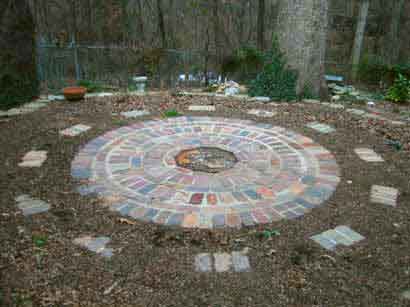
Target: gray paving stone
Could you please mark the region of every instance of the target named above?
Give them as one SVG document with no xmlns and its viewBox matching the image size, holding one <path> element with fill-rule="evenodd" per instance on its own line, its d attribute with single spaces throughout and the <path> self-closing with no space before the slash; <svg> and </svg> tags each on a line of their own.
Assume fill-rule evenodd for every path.
<svg viewBox="0 0 410 307">
<path fill-rule="evenodd" d="M 376 185 L 373 185 L 371 191 L 371 202 L 373 203 L 377 203 L 395 207 L 397 204 L 397 199 L 399 194 L 398 190 L 394 188 Z"/>
<path fill-rule="evenodd" d="M 212 112 L 216 111 L 216 107 L 212 105 L 191 105 L 193 106 L 189 106 L 189 111 L 201 111 Z"/>
<path fill-rule="evenodd" d="M 331 133 L 335 131 L 335 129 L 329 126 L 330 125 L 322 124 L 317 122 L 313 122 L 308 124 L 307 123 L 307 128 L 308 127 L 317 131 L 321 133 L 322 133 L 326 134 Z"/>
<path fill-rule="evenodd" d="M 113 255 L 113 249 L 111 248 L 107 248 L 106 245 L 110 242 L 110 238 L 106 237 L 99 237 L 83 236 L 85 237 L 81 237 L 74 239 L 73 243 L 76 245 L 83 247 L 106 258 L 111 258 Z"/>
<path fill-rule="evenodd" d="M 127 118 L 135 118 L 148 115 L 151 113 L 145 110 L 134 110 L 132 111 L 126 112 L 122 112 L 121 115 Z"/>
<path fill-rule="evenodd" d="M 24 216 L 29 216 L 49 211 L 51 207 L 49 204 L 41 200 L 31 198 L 30 196 L 26 195 L 21 195 L 17 197 L 16 198 L 17 206 L 22 212 Z"/>
<path fill-rule="evenodd" d="M 257 109 L 253 109 L 246 112 L 250 115 L 254 115 L 259 117 L 268 118 L 275 116 L 278 113 L 269 111 Z"/>
<path fill-rule="evenodd" d="M 233 267 L 235 272 L 247 272 L 251 271 L 251 269 L 249 259 L 247 255 L 245 255 L 241 252 L 233 252 L 232 255 L 232 259 Z"/>
<path fill-rule="evenodd" d="M 337 227 L 333 229 L 328 230 L 322 233 L 311 237 L 311 239 L 320 245 L 327 250 L 334 251 L 337 246 L 340 245 L 346 246 L 350 246 L 365 239 L 366 238 L 346 226 L 342 225 Z"/>
<path fill-rule="evenodd" d="M 72 137 L 77 136 L 91 129 L 91 127 L 86 125 L 80 124 L 78 125 L 76 125 L 61 131 L 60 132 L 61 135 L 68 136 Z"/>
<path fill-rule="evenodd" d="M 350 113 L 355 115 L 362 116 L 365 114 L 366 114 L 366 112 L 362 110 L 358 109 L 350 108 L 345 110 L 347 111 L 346 112 Z"/>
<path fill-rule="evenodd" d="M 350 238 L 350 240 L 351 240 L 356 243 L 365 239 L 365 237 L 354 231 L 348 227 L 343 225 L 335 228 L 336 231 Z"/>
<path fill-rule="evenodd" d="M 47 151 L 30 151 L 23 157 L 22 162 L 18 164 L 21 167 L 41 167 L 47 158 Z"/>
<path fill-rule="evenodd" d="M 361 159 L 367 162 L 384 162 L 384 159 L 374 151 L 372 149 L 366 148 L 357 148 L 356 147 L 355 152 L 359 157 Z"/>
<path fill-rule="evenodd" d="M 198 272 L 212 272 L 212 258 L 211 254 L 207 253 L 201 253 L 203 254 L 198 254 L 195 258 L 195 270 Z"/>
<path fill-rule="evenodd" d="M 215 256 L 214 257 L 215 271 L 218 272 L 225 272 L 229 271 L 232 267 L 232 257 L 230 254 L 226 253 L 217 253 L 213 255 Z"/>
</svg>

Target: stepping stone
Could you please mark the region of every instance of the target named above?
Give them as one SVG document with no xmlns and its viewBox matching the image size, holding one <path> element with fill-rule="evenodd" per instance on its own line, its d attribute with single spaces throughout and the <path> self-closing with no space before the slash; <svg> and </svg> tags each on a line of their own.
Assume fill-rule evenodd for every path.
<svg viewBox="0 0 410 307">
<path fill-rule="evenodd" d="M 240 252 L 233 252 L 232 255 L 232 259 L 233 267 L 235 272 L 249 272 L 252 270 L 251 269 L 248 256 L 244 255 L 244 253 Z"/>
<path fill-rule="evenodd" d="M 35 199 L 34 199 L 27 195 L 21 195 L 14 199 L 17 203 L 17 206 L 22 212 L 24 216 L 28 216 L 45 212 L 49 211 L 49 210 L 51 206 L 47 203 L 41 200 Z"/>
<path fill-rule="evenodd" d="M 366 112 L 362 110 L 358 109 L 350 108 L 345 110 L 347 111 L 346 112 L 350 113 L 355 115 L 362 116 L 365 114 L 366 114 Z"/>
<path fill-rule="evenodd" d="M 255 96 L 257 97 L 253 97 L 249 100 L 252 101 L 264 102 L 266 103 L 271 101 L 271 98 L 269 97 L 259 96 Z"/>
<path fill-rule="evenodd" d="M 329 103 L 329 107 L 331 108 L 338 109 L 343 109 L 346 107 L 342 104 L 331 103 L 330 105 Z"/>
<path fill-rule="evenodd" d="M 395 126 L 401 126 L 405 125 L 405 123 L 401 121 L 396 121 L 392 120 L 394 121 L 390 121 L 391 124 Z"/>
<path fill-rule="evenodd" d="M 101 97 L 107 97 L 114 96 L 114 94 L 113 93 L 103 92 L 101 93 L 94 93 L 86 94 L 85 96 L 86 98 Z"/>
<path fill-rule="evenodd" d="M 66 98 L 62 95 L 50 95 L 46 98 L 50 101 L 64 101 L 65 99 Z"/>
<path fill-rule="evenodd" d="M 384 159 L 374 151 L 372 149 L 364 148 L 357 148 L 356 147 L 355 152 L 359 157 L 361 159 L 367 162 L 384 162 Z"/>
<path fill-rule="evenodd" d="M 320 245 L 324 248 L 330 251 L 334 251 L 337 246 L 340 245 L 346 246 L 350 246 L 365 239 L 365 238 L 358 233 L 346 226 L 339 226 L 334 229 L 329 230 L 317 235 L 311 237 L 311 239 Z"/>
<path fill-rule="evenodd" d="M 41 167 L 47 158 L 47 151 L 30 151 L 23 157 L 22 162 L 18 164 L 21 167 Z"/>
<path fill-rule="evenodd" d="M 201 253 L 203 254 L 198 254 L 195 258 L 195 270 L 198 272 L 212 272 L 212 258 L 211 254 L 205 253 Z"/>
<path fill-rule="evenodd" d="M 148 115 L 151 113 L 145 110 L 134 110 L 132 111 L 126 112 L 122 112 L 121 115 L 127 118 L 135 118 Z"/>
<path fill-rule="evenodd" d="M 327 134 L 336 131 L 336 130 L 328 125 L 319 123 L 317 122 L 314 122 L 310 123 L 306 126 L 317 131 L 321 133 Z"/>
<path fill-rule="evenodd" d="M 198 254 L 195 258 L 195 270 L 198 272 L 212 272 L 214 271 L 218 273 L 229 272 L 235 272 L 239 273 L 244 272 L 250 272 L 251 270 L 249 259 L 247 255 L 243 252 L 232 252 L 231 254 L 225 253 L 214 253 L 213 255 L 208 253 L 204 253 Z"/>
<path fill-rule="evenodd" d="M 254 115 L 259 117 L 268 118 L 275 116 L 278 113 L 274 112 L 266 111 L 267 110 L 251 109 L 253 110 L 249 110 L 248 113 L 250 115 Z"/>
<path fill-rule="evenodd" d="M 303 102 L 313 104 L 320 104 L 320 101 L 315 99 L 304 99 Z"/>
<path fill-rule="evenodd" d="M 373 185 L 371 191 L 371 202 L 373 203 L 377 203 L 395 207 L 397 204 L 397 199 L 399 194 L 398 190 L 394 188 L 376 185 Z"/>
<path fill-rule="evenodd" d="M 60 132 L 61 135 L 68 136 L 72 137 L 77 136 L 91 129 L 91 128 L 92 127 L 80 124 L 78 125 L 76 125 L 61 131 Z"/>
<path fill-rule="evenodd" d="M 194 106 L 189 106 L 189 111 L 201 111 L 212 112 L 216 111 L 216 107 L 212 105 L 192 105 Z"/>
<path fill-rule="evenodd" d="M 110 242 L 110 238 L 106 237 L 99 237 L 83 236 L 85 237 L 80 237 L 75 239 L 73 242 L 76 245 L 80 246 L 100 255 L 106 258 L 111 258 L 113 255 L 113 249 L 111 248 L 106 248 L 106 245 Z"/>
<path fill-rule="evenodd" d="M 216 253 L 218 254 L 214 254 L 215 267 L 215 271 L 218 272 L 226 272 L 230 270 L 232 266 L 232 257 L 230 254 L 226 253 Z"/>
</svg>

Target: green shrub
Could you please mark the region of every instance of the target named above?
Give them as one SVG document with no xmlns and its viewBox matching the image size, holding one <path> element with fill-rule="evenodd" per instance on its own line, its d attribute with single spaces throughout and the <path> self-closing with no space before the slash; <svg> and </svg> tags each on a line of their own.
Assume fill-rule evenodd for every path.
<svg viewBox="0 0 410 307">
<path fill-rule="evenodd" d="M 362 57 L 357 69 L 358 71 L 358 76 L 359 80 L 365 82 L 373 84 L 377 84 L 381 81 L 387 84 L 392 84 L 395 80 L 401 74 L 410 79 L 410 63 L 402 63 L 394 65 L 388 65 L 382 57 L 370 55 L 366 55 Z"/>
<path fill-rule="evenodd" d="M 286 62 L 283 55 L 279 49 L 277 40 L 275 38 L 274 40 L 271 51 L 266 54 L 265 59 L 265 63 L 262 70 L 250 84 L 249 93 L 250 96 L 267 96 L 276 101 L 292 101 L 297 99 L 296 86 L 298 77 L 296 72 L 289 70 L 286 66 Z"/>
<path fill-rule="evenodd" d="M 229 75 L 233 74 L 234 80 L 240 81 L 251 78 L 255 78 L 258 72 L 264 63 L 264 53 L 252 46 L 245 46 L 235 50 L 233 55 L 225 58 L 222 65 L 222 75 Z"/>
<path fill-rule="evenodd" d="M 8 109 L 30 101 L 39 94 L 38 87 L 38 82 L 35 76 L 32 79 L 28 76 L 15 73 L 4 73 L 2 76 L 0 73 L 0 109 Z"/>
<path fill-rule="evenodd" d="M 388 90 L 387 99 L 392 101 L 395 102 L 405 102 L 410 99 L 410 79 L 407 78 L 401 74 L 399 74 L 394 83 L 392 87 Z"/>
<path fill-rule="evenodd" d="M 87 88 L 87 92 L 90 93 L 95 93 L 100 92 L 103 90 L 101 85 L 98 84 L 92 81 L 86 80 L 81 80 L 77 82 L 77 85 L 80 86 Z"/>
<path fill-rule="evenodd" d="M 169 109 L 171 110 L 167 110 L 164 112 L 164 116 L 168 118 L 171 117 L 177 117 L 182 115 L 178 112 L 178 111 L 174 109 Z"/>
</svg>

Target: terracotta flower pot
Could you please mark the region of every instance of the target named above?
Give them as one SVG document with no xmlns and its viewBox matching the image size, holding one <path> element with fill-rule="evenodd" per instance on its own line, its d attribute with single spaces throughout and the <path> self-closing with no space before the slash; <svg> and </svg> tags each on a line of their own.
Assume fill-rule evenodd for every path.
<svg viewBox="0 0 410 307">
<path fill-rule="evenodd" d="M 68 87 L 63 89 L 63 94 L 66 100 L 71 101 L 75 101 L 82 100 L 84 97 L 87 91 L 88 90 L 84 87 L 79 87 L 81 86 L 77 87 Z"/>
</svg>

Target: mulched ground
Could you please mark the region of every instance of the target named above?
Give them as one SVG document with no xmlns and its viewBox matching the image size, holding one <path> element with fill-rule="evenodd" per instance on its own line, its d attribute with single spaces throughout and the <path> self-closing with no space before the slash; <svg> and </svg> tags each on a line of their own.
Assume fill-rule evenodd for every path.
<svg viewBox="0 0 410 307">
<path fill-rule="evenodd" d="M 178 97 L 159 95 L 147 97 L 90 99 L 76 103 L 53 103 L 38 112 L 0 121 L 0 241 L 0 301 L 5 306 L 209 306 L 215 307 L 262 306 L 387 306 L 408 306 L 410 302 L 401 299 L 401 293 L 410 288 L 410 162 L 409 151 L 396 149 L 385 144 L 386 135 L 410 135 L 410 126 L 393 128 L 368 121 L 342 111 L 309 104 L 293 104 L 278 106 L 240 102 L 227 99 Z M 217 104 L 217 113 L 194 113 L 203 115 L 252 119 L 285 127 L 312 138 L 334 154 L 341 169 L 342 180 L 333 196 L 325 205 L 296 220 L 285 220 L 269 225 L 238 230 L 217 230 L 211 231 L 175 229 L 137 222 L 134 226 L 120 222 L 120 216 L 105 209 L 97 198 L 81 196 L 75 191 L 77 184 L 70 175 L 71 161 L 82 145 L 107 131 L 141 120 L 161 117 L 161 110 L 174 108 L 183 114 L 188 114 L 188 104 Z M 201 274 L 194 271 L 193 262 L 196 254 L 206 252 L 240 251 L 248 246 L 252 269 L 250 273 Z M 323 249 L 308 238 L 338 225 L 347 225 L 367 238 L 350 248 L 343 247 L 332 253 Z M 115 249 L 113 257 L 108 260 L 72 244 L 73 239 L 84 235 L 107 236 L 112 239 L 110 246 Z M 51 203 L 52 209 L 47 213 L 25 218 L 20 214 L 13 199 L 20 194 L 27 194 Z M 370 189 L 373 184 L 395 187 L 400 190 L 398 206 L 394 208 L 369 203 Z M 17 166 L 24 154 L 32 149 L 48 151 L 48 159 L 40 169 L 24 169 Z M 355 147 L 369 147 L 382 155 L 386 162 L 382 164 L 371 164 L 360 160 L 353 151 Z M 59 136 L 59 130 L 81 123 L 94 127 L 79 137 L 70 138 Z M 152 116 L 127 120 L 113 113 L 134 109 L 143 105 L 152 112 Z M 324 136 L 304 126 L 311 121 L 324 122 L 336 128 L 336 132 Z M 246 109 L 259 108 L 278 111 L 278 115 L 269 119 L 260 119 L 246 114 Z M 280 235 L 267 239 L 260 235 L 264 229 L 278 230 Z M 36 243 L 38 238 L 46 239 L 45 245 Z"/>
</svg>

